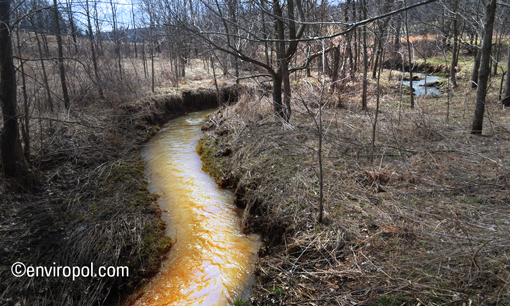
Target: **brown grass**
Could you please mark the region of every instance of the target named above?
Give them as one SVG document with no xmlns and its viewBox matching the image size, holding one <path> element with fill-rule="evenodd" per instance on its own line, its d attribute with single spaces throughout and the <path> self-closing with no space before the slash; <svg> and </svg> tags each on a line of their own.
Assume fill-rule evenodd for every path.
<svg viewBox="0 0 510 306">
<path fill-rule="evenodd" d="M 337 93 L 326 95 L 327 106 L 324 111 L 325 223 L 317 223 L 318 207 L 317 130 L 303 103 L 316 107 L 311 109 L 316 112 L 321 88 L 301 86 L 295 93 L 293 118 L 288 125 L 255 105 L 264 98 L 256 97 L 251 108 L 243 101 L 242 105 L 228 108 L 210 119 L 216 125 L 204 140 L 216 157 L 208 167 L 220 166 L 220 170 L 236 190 L 239 203 L 247 207 L 245 223 L 247 229 L 262 232 L 266 245 L 260 253 L 257 282 L 251 300 L 252 305 L 480 305 L 484 304 L 505 305 L 510 303 L 510 246 L 509 231 L 510 200 L 508 190 L 510 143 L 509 114 L 497 104 L 494 90 L 487 97 L 487 111 L 484 136 L 471 136 L 469 130 L 475 92 L 466 85 L 457 88 L 450 102 L 450 116 L 446 119 L 446 98 L 418 97 L 415 110 L 409 109 L 408 96 L 399 102 L 398 84 L 385 82 L 383 86 L 373 165 L 370 161 L 375 98 L 370 99 L 370 112 L 360 112 L 358 84 L 348 84 L 342 96 L 343 108 L 334 107 Z M 370 84 L 370 92 L 375 93 L 375 84 Z M 227 149 L 231 151 L 230 155 L 219 154 Z"/>
</svg>

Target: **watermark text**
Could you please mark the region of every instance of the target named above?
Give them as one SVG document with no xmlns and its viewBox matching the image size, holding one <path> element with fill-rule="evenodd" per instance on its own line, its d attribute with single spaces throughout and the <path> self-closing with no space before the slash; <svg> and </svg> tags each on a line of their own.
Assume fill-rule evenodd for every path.
<svg viewBox="0 0 510 306">
<path fill-rule="evenodd" d="M 12 274 L 16 277 L 21 277 L 25 276 L 30 277 L 59 277 L 72 278 L 73 282 L 77 278 L 84 277 L 82 278 L 95 277 L 103 278 L 107 277 L 111 278 L 118 277 L 129 277 L 129 268 L 126 266 L 103 266 L 95 267 L 93 262 L 88 266 L 57 266 L 55 261 L 52 266 L 33 266 L 31 265 L 27 266 L 21 262 L 16 262 L 11 267 Z"/>
</svg>

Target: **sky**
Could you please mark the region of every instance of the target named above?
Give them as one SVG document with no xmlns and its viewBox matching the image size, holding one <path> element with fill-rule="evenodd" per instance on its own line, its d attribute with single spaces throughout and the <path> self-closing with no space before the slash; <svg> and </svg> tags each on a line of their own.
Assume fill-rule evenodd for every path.
<svg viewBox="0 0 510 306">
<path fill-rule="evenodd" d="M 143 19 L 143 12 L 141 12 L 139 8 L 141 3 L 140 1 L 120 0 L 112 0 L 117 9 L 117 17 L 118 27 L 133 29 L 132 10 L 132 5 L 134 5 L 136 27 L 143 27 L 142 21 Z M 103 32 L 111 31 L 113 26 L 112 19 L 112 10 L 110 0 L 98 0 L 98 11 L 100 18 L 100 30 Z M 83 32 L 87 26 L 87 21 L 85 17 L 85 0 L 73 0 L 73 6 L 74 16 L 76 19 L 78 25 Z M 66 6 L 65 1 L 60 0 L 59 3 L 62 7 Z M 89 6 L 92 7 L 93 0 L 89 0 Z"/>
</svg>

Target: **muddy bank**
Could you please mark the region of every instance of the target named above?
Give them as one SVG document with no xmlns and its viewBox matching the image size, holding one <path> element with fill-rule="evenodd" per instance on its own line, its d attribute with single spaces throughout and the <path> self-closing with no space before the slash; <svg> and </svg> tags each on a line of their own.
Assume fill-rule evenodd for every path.
<svg viewBox="0 0 510 306">
<path fill-rule="evenodd" d="M 1 264 L 0 279 L 0 305 L 115 305 L 123 302 L 139 289 L 156 272 L 163 257 L 171 246 L 172 242 L 164 237 L 165 227 L 161 219 L 161 212 L 155 202 L 154 196 L 149 193 L 144 173 L 144 165 L 138 152 L 139 147 L 159 131 L 158 125 L 183 113 L 217 106 L 220 100 L 229 103 L 235 98 L 235 91 L 223 90 L 219 101 L 214 90 L 204 90 L 183 93 L 182 97 L 170 96 L 151 96 L 126 104 L 114 109 L 99 102 L 88 105 L 77 112 L 75 118 L 48 120 L 42 128 L 41 138 L 34 142 L 41 147 L 33 151 L 44 153 L 32 156 L 34 170 L 40 179 L 32 190 L 12 191 L 7 180 L 0 192 L 0 260 Z M 14 277 L 11 272 L 11 264 L 21 262 L 28 266 L 90 266 L 91 262 L 96 266 L 126 266 L 129 270 L 129 277 L 84 277 L 73 280 L 68 277 Z"/>
<path fill-rule="evenodd" d="M 214 108 L 223 105 L 229 105 L 237 101 L 239 94 L 240 87 L 236 86 L 222 87 L 218 93 L 215 89 L 203 88 L 192 91 L 184 91 L 179 95 L 154 95 L 143 98 L 131 104 L 122 105 L 122 111 L 121 120 L 132 121 L 131 116 L 134 115 L 137 120 L 136 124 L 144 123 L 150 125 L 161 125 L 172 119 L 176 118 L 186 113 Z M 140 128 L 140 126 L 135 126 L 135 128 Z"/>
<path fill-rule="evenodd" d="M 450 67 L 442 64 L 438 65 L 427 63 L 414 63 L 411 67 L 408 62 L 403 65 L 401 61 L 394 61 L 388 60 L 384 62 L 383 67 L 385 69 L 389 69 L 398 70 L 402 71 L 402 65 L 405 72 L 409 72 L 412 67 L 412 72 L 431 73 L 439 73 L 448 74 L 450 71 Z"/>
</svg>

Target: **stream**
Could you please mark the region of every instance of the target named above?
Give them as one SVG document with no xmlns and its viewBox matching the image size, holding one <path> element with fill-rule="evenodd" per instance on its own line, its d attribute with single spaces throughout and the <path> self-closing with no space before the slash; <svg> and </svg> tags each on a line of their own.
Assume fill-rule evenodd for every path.
<svg viewBox="0 0 510 306">
<path fill-rule="evenodd" d="M 145 146 L 141 153 L 145 162 L 150 191 L 161 196 L 157 201 L 163 211 L 162 216 L 167 225 L 167 235 L 171 237 L 174 243 L 158 275 L 152 280 L 144 294 L 134 305 L 231 305 L 237 300 L 247 298 L 254 279 L 253 273 L 258 250 L 261 244 L 259 236 L 242 234 L 240 224 L 241 210 L 235 207 L 233 193 L 229 190 L 220 189 L 212 179 L 201 170 L 202 164 L 195 148 L 202 135 L 201 127 L 211 110 L 189 114 L 171 121 Z"/>
<path fill-rule="evenodd" d="M 432 76 L 420 73 L 413 73 L 413 75 L 421 77 L 420 78 L 420 80 L 413 80 L 413 83 L 414 93 L 416 96 L 433 94 L 439 96 L 443 94 L 436 88 L 431 86 L 426 86 L 426 84 L 430 84 L 443 79 L 444 78 L 442 78 L 438 76 Z M 402 84 L 406 86 L 407 86 L 411 85 L 409 81 L 403 81 Z"/>
</svg>

